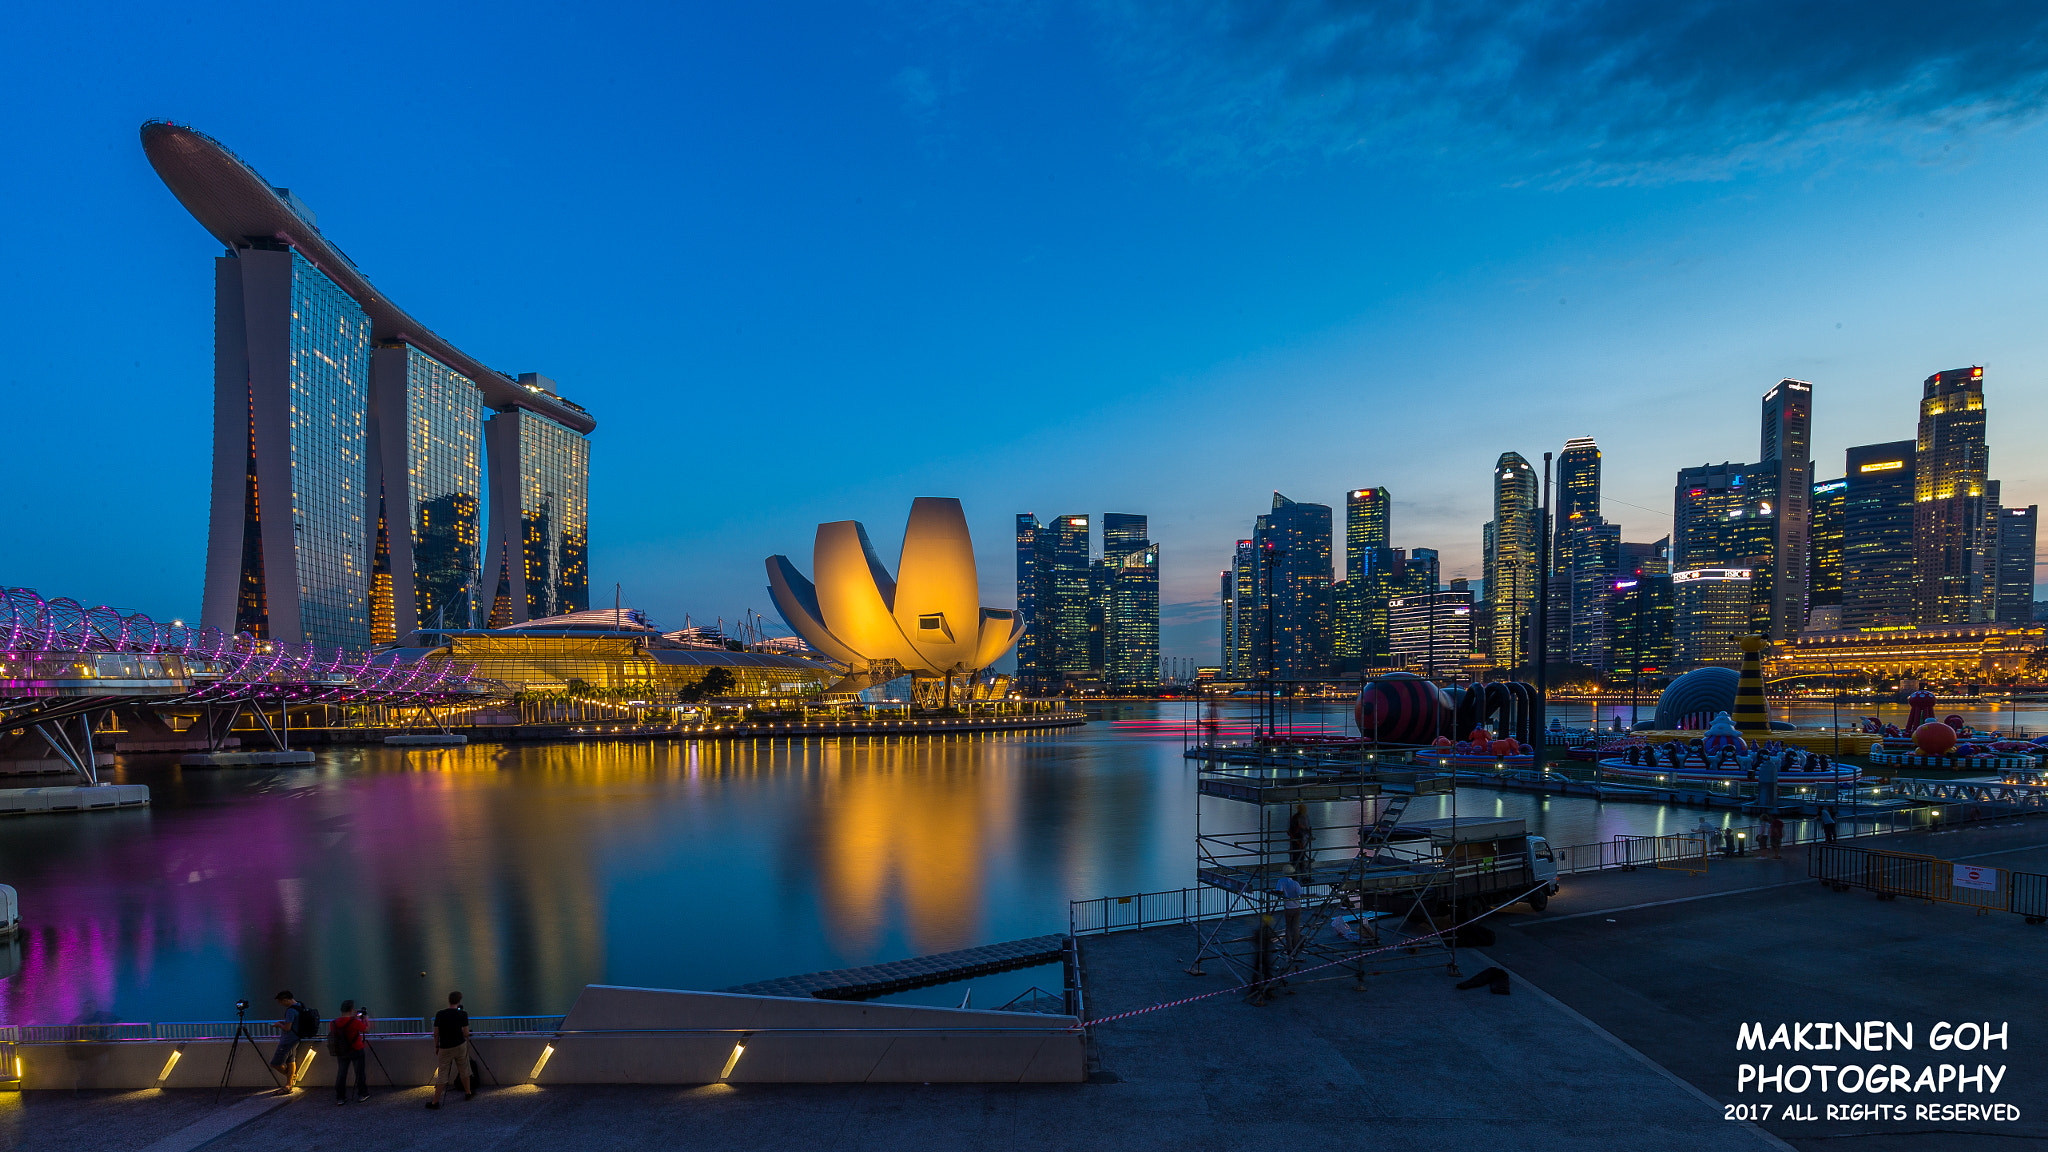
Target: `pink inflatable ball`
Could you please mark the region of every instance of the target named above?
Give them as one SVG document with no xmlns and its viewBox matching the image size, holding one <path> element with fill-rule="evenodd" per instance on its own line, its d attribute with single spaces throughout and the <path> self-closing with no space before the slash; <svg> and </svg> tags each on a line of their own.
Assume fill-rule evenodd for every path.
<svg viewBox="0 0 2048 1152">
<path fill-rule="evenodd" d="M 1941 756 L 1954 749 L 1958 741 L 1957 731 L 1946 724 L 1924 723 L 1914 729 L 1913 738 L 1915 746 L 1922 754 L 1932 756 Z"/>
</svg>

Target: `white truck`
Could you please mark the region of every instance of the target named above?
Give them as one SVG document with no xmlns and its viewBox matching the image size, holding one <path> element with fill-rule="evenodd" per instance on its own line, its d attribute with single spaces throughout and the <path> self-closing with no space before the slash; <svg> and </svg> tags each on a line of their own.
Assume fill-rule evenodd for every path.
<svg viewBox="0 0 2048 1152">
<path fill-rule="evenodd" d="M 1422 901 L 1433 915 L 1448 915 L 1461 920 L 1507 903 L 1524 902 L 1540 913 L 1558 890 L 1556 857 L 1545 837 L 1529 835 L 1521 818 L 1411 820 L 1396 826 L 1384 848 L 1375 849 L 1364 861 L 1356 890 L 1365 909 L 1387 913 L 1406 912 Z"/>
</svg>

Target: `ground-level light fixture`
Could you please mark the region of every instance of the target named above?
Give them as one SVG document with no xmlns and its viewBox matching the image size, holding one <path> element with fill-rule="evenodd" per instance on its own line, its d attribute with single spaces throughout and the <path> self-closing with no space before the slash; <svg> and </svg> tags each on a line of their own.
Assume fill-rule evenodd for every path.
<svg viewBox="0 0 2048 1152">
<path fill-rule="evenodd" d="M 721 1071 L 719 1080 L 727 1080 L 730 1076 L 744 1053 L 747 1036 L 743 1034 L 733 1047 Z"/>
<path fill-rule="evenodd" d="M 529 1074 L 529 1080 L 537 1080 L 545 1066 L 555 1051 L 554 1045 L 545 1045 L 535 1064 Z"/>
<path fill-rule="evenodd" d="M 182 1049 L 174 1049 L 159 1074 L 156 1081 L 157 1087 L 161 1088 L 168 1079 L 182 1055 Z"/>
</svg>

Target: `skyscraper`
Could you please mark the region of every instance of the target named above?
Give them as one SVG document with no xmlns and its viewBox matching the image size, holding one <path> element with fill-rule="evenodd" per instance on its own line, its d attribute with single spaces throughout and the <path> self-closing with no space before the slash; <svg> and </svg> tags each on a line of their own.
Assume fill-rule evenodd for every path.
<svg viewBox="0 0 2048 1152">
<path fill-rule="evenodd" d="M 315 264 L 287 245 L 272 240 L 268 248 L 248 247 L 216 259 L 216 375 L 212 519 L 202 620 L 208 626 L 274 640 L 358 648 L 371 643 L 369 592 L 373 558 L 365 432 L 372 325 L 361 306 Z"/>
<path fill-rule="evenodd" d="M 1584 530 L 1602 522 L 1601 499 L 1601 454 L 1596 442 L 1591 437 L 1579 437 L 1567 441 L 1557 460 L 1557 489 L 1553 547 L 1556 571 L 1569 573 L 1575 570 Z"/>
<path fill-rule="evenodd" d="M 1391 504 L 1389 491 L 1383 487 L 1352 490 L 1346 496 L 1346 579 L 1355 579 L 1372 567 L 1378 554 L 1390 546 L 1390 526 Z"/>
<path fill-rule="evenodd" d="M 1497 667 L 1513 669 L 1534 658 L 1528 646 L 1527 622 L 1537 591 L 1537 478 L 1533 469 L 1520 454 L 1512 451 L 1501 454 L 1493 471 L 1493 519 L 1485 526 L 1483 544 L 1486 609 L 1490 619 L 1491 658 Z"/>
<path fill-rule="evenodd" d="M 1661 548 L 1654 544 L 1623 543 L 1622 566 L 1613 583 L 1613 597 L 1610 604 L 1612 634 L 1608 670 L 1611 675 L 1660 675 L 1670 670 L 1674 661 L 1676 609 L 1673 583 Z"/>
<path fill-rule="evenodd" d="M 169 189 L 228 251 L 216 261 L 214 467 L 203 624 L 279 641 L 357 647 L 435 622 L 468 625 L 476 609 L 478 517 L 486 486 L 479 478 L 479 416 L 487 406 L 510 432 L 481 437 L 493 514 L 538 535 L 520 564 L 484 565 L 484 583 L 508 569 L 554 611 L 587 605 L 587 435 L 596 426 L 589 413 L 531 375 L 515 382 L 448 343 L 381 294 L 319 229 L 313 211 L 288 189 L 276 188 L 217 142 L 185 126 L 152 120 L 141 128 L 143 149 Z M 514 619 L 527 619 L 528 603 L 509 605 Z"/>
<path fill-rule="evenodd" d="M 1996 609 L 1995 530 L 1985 502 L 1988 465 L 1982 367 L 1936 372 L 1924 381 L 1915 454 L 1915 496 L 1913 530 L 1913 572 L 1917 622 L 1924 626 L 1989 622 Z"/>
<path fill-rule="evenodd" d="M 1674 571 L 1670 576 L 1676 607 L 1675 664 L 1684 669 L 1713 664 L 1731 666 L 1742 658 L 1738 640 L 1752 628 L 1751 570 L 1744 568 L 1705 568 Z"/>
<path fill-rule="evenodd" d="M 1807 631 L 1833 631 L 1842 628 L 1844 525 L 1848 480 L 1844 478 L 1819 482 L 1813 485 L 1810 505 Z"/>
<path fill-rule="evenodd" d="M 2030 505 L 2023 508 L 2001 508 L 1998 513 L 1996 623 L 2019 625 L 2033 622 L 2033 599 L 2038 517 L 2038 506 Z"/>
<path fill-rule="evenodd" d="M 1149 546 L 1148 521 L 1146 515 L 1117 513 L 1105 513 L 1102 518 L 1103 556 L 1106 561 L 1119 562 L 1124 558 Z"/>
<path fill-rule="evenodd" d="M 1675 662 L 1682 667 L 1725 662 L 1728 638 L 1768 626 L 1771 553 L 1776 539 L 1777 467 L 1724 463 L 1680 470 L 1676 480 L 1670 562 L 1675 606 Z M 1733 615 L 1737 594 L 1746 597 L 1740 622 Z M 1727 574 L 1740 571 L 1740 579 Z"/>
<path fill-rule="evenodd" d="M 1018 648 L 1018 676 L 1034 691 L 1058 691 L 1069 677 L 1085 676 L 1090 670 L 1089 641 L 1090 542 L 1087 516 L 1062 516 L 1042 525 L 1032 512 L 1016 516 L 1017 576 L 1019 610 L 1025 615 L 1025 629 Z"/>
<path fill-rule="evenodd" d="M 1297 503 L 1275 492 L 1271 512 L 1262 519 L 1257 541 L 1265 605 L 1271 619 L 1261 619 L 1262 633 L 1253 638 L 1261 654 L 1258 670 L 1287 680 L 1327 676 L 1332 659 L 1333 623 L 1330 591 L 1333 581 L 1331 509 L 1325 505 Z"/>
<path fill-rule="evenodd" d="M 1389 601 L 1389 663 L 1431 677 L 1462 672 L 1468 659 L 1474 654 L 1473 609 L 1472 595 L 1468 590 L 1417 592 L 1395 597 Z"/>
<path fill-rule="evenodd" d="M 473 381 L 411 345 L 390 342 L 373 352 L 368 430 L 369 474 L 379 482 L 373 493 L 376 530 L 372 607 L 375 620 L 389 620 L 389 632 L 372 638 L 387 643 L 424 626 L 466 628 L 482 625 L 480 512 L 483 506 L 482 396 Z"/>
<path fill-rule="evenodd" d="M 1104 616 L 1104 680 L 1118 688 L 1155 689 L 1159 684 L 1159 549 L 1148 541 L 1106 563 L 1107 569 L 1107 592 Z"/>
<path fill-rule="evenodd" d="M 1572 570 L 1555 575 L 1552 580 L 1565 584 L 1569 598 L 1567 617 L 1569 622 L 1568 647 L 1557 651 L 1553 661 L 1563 659 L 1600 671 L 1609 667 L 1612 626 L 1610 608 L 1613 585 L 1621 566 L 1620 526 L 1602 521 L 1579 528 Z"/>
<path fill-rule="evenodd" d="M 1914 530 L 1916 473 L 1914 440 L 1850 447 L 1846 452 L 1846 487 L 1843 498 L 1842 543 L 1842 622 L 1846 630 L 1909 626 L 1915 622 L 1914 569 Z"/>
<path fill-rule="evenodd" d="M 582 611 L 589 607 L 587 514 L 588 506 L 588 441 L 577 433 L 535 412 L 514 408 L 499 411 L 485 423 L 485 439 L 491 462 L 488 558 L 487 576 L 496 588 L 491 622 L 496 626 Z"/>
<path fill-rule="evenodd" d="M 1234 678 L 1247 679 L 1256 674 L 1253 638 L 1259 615 L 1259 571 L 1255 541 L 1250 538 L 1236 541 L 1233 557 L 1233 621 L 1232 646 L 1228 660 L 1227 673 Z"/>
<path fill-rule="evenodd" d="M 1050 577 L 1050 539 L 1034 512 L 1015 515 L 1016 594 L 1017 610 L 1024 625 L 1016 650 L 1016 661 L 1019 680 L 1035 692 L 1048 676 L 1054 649 L 1049 633 L 1049 619 L 1042 614 L 1042 609 L 1051 602 Z"/>
<path fill-rule="evenodd" d="M 1759 472 L 1770 472 L 1776 498 L 1768 557 L 1771 581 L 1760 606 L 1764 633 L 1774 640 L 1786 640 L 1803 630 L 1806 614 L 1809 532 L 1809 500 L 1813 474 L 1811 458 L 1811 384 L 1789 378 L 1780 381 L 1763 396 Z"/>
<path fill-rule="evenodd" d="M 1234 571 L 1225 568 L 1220 575 L 1219 615 L 1220 619 L 1219 654 L 1218 669 L 1223 677 L 1227 678 L 1234 673 L 1235 601 L 1235 584 Z"/>
</svg>

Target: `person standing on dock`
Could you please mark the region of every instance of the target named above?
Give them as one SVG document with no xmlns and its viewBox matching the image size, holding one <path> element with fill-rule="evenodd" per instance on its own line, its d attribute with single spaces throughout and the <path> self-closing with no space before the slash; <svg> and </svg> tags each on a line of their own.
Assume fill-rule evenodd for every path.
<svg viewBox="0 0 2048 1152">
<path fill-rule="evenodd" d="M 1272 953 L 1275 940 L 1272 917 L 1266 913 L 1257 917 L 1251 939 L 1253 948 L 1251 991 L 1245 1002 L 1253 1006 L 1263 1006 L 1270 999 L 1274 967 Z"/>
<path fill-rule="evenodd" d="M 1285 938 L 1287 952 L 1291 957 L 1298 952 L 1300 944 L 1300 928 L 1304 887 L 1292 877 L 1284 876 L 1275 883 L 1275 889 L 1282 898 L 1286 934 Z"/>
<path fill-rule="evenodd" d="M 470 1032 L 469 1015 L 462 1007 L 462 992 L 455 991 L 448 994 L 448 1006 L 436 1014 L 433 1020 L 437 1061 L 432 1100 L 425 1105 L 429 1109 L 438 1109 L 445 1091 L 460 1076 L 466 1100 L 474 1097 L 475 1091 L 471 1077 L 469 1052 Z"/>
<path fill-rule="evenodd" d="M 1298 802 L 1294 806 L 1288 822 L 1288 835 L 1291 866 L 1296 874 L 1305 874 L 1310 870 L 1312 853 L 1313 830 L 1309 823 L 1305 802 Z"/>
<path fill-rule="evenodd" d="M 1836 841 L 1837 835 L 1837 821 L 1832 808 L 1823 807 L 1820 811 L 1819 818 L 1825 841 L 1831 843 Z"/>
<path fill-rule="evenodd" d="M 1777 812 L 1773 811 L 1770 816 L 1767 828 L 1769 843 L 1773 859 L 1782 859 L 1782 848 L 1784 824 L 1782 818 Z"/>
<path fill-rule="evenodd" d="M 284 1019 L 276 1025 L 279 1031 L 279 1039 L 270 1062 L 272 1068 L 285 1073 L 285 1092 L 294 1090 L 297 1073 L 296 1053 L 301 1040 L 310 1036 L 317 1036 L 316 1024 L 310 1026 L 305 1022 L 313 1019 L 312 1010 L 300 1002 L 290 990 L 281 990 L 274 999 L 285 1011 Z"/>
<path fill-rule="evenodd" d="M 351 1068 L 354 1073 L 356 1085 L 356 1099 L 360 1102 L 368 1100 L 366 1069 L 366 1041 L 367 1021 L 356 1011 L 353 1000 L 344 1000 L 330 1025 L 327 1040 L 330 1053 L 337 1062 L 335 1085 L 337 1106 L 347 1102 L 346 1087 Z"/>
</svg>

